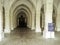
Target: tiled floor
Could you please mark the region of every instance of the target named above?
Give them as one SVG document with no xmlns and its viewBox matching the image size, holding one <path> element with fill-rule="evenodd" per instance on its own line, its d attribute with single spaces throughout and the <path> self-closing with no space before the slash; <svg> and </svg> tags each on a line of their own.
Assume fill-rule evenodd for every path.
<svg viewBox="0 0 60 45">
<path fill-rule="evenodd" d="M 60 32 L 57 32 L 55 33 L 56 37 L 55 39 L 45 39 L 43 38 L 41 33 L 37 33 L 33 31 L 29 30 L 31 29 L 22 28 L 24 29 L 20 28 L 18 28 L 16 29 L 9 34 L 5 34 L 5 36 L 4 40 L 0 42 L 0 45 L 60 45 Z"/>
</svg>

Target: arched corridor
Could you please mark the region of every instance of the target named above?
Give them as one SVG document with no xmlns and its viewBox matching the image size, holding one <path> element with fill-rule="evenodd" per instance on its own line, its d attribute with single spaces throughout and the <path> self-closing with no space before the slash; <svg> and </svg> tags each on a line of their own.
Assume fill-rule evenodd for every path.
<svg viewBox="0 0 60 45">
<path fill-rule="evenodd" d="M 60 44 L 59 42 L 60 40 L 60 34 L 59 36 L 60 32 L 60 4 L 59 0 L 11 0 L 13 1 L 9 0 L 0 0 L 0 42 L 3 42 L 1 43 L 0 44 L 1 45 L 10 45 L 8 44 L 13 45 L 21 45 L 19 44 L 24 45 L 45 45 L 46 42 L 46 45 L 50 45 L 48 44 L 52 45 L 56 45 L 58 41 L 58 45 Z M 19 41 L 21 42 L 18 42 Z"/>
<path fill-rule="evenodd" d="M 25 16 L 26 19 L 25 20 L 26 21 L 25 26 L 27 26 L 29 28 L 33 29 L 33 27 L 35 27 L 33 22 L 34 22 L 34 19 L 32 20 L 33 17 L 34 17 L 35 14 L 35 9 L 32 9 L 34 6 L 32 6 L 32 3 L 31 3 L 28 0 L 27 3 L 21 3 L 21 4 L 19 4 L 16 2 L 18 5 L 15 4 L 14 2 L 13 5 L 11 6 L 10 15 L 11 15 L 11 30 L 12 30 L 18 26 L 18 21 L 17 21 L 17 18 L 19 18 L 20 16 L 18 16 L 19 14 Z M 16 6 L 13 6 L 13 5 L 16 5 Z M 28 6 L 27 3 L 29 4 Z M 32 12 L 32 10 L 34 11 Z M 21 1 L 24 2 L 24 1 Z M 29 6 L 29 5 L 31 5 Z M 14 20 L 16 20 L 14 21 Z M 28 2 L 29 2 L 29 3 Z M 32 17 L 33 16 L 33 17 Z M 19 20 L 20 21 L 20 20 Z"/>
</svg>

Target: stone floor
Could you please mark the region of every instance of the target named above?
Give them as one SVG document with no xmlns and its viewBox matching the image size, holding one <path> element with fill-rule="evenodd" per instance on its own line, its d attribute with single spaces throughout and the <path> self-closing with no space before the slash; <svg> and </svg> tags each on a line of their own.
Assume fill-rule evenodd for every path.
<svg viewBox="0 0 60 45">
<path fill-rule="evenodd" d="M 27 28 L 22 28 L 24 29 L 20 28 L 15 29 L 13 32 L 12 30 L 10 34 L 5 34 L 5 39 L 4 37 L 3 41 L 0 42 L 0 45 L 60 45 L 60 32 L 56 32 L 55 34 L 56 38 L 54 39 L 45 39 L 42 37 L 42 33 L 37 33 L 33 31 L 31 31 L 31 30 Z"/>
</svg>

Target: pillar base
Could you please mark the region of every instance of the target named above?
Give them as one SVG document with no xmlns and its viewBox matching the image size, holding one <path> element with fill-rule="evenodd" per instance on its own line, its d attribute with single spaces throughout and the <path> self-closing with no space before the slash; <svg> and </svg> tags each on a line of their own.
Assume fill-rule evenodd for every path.
<svg viewBox="0 0 60 45">
<path fill-rule="evenodd" d="M 56 31 L 59 32 L 60 32 L 60 26 L 59 28 L 58 26 Z"/>
<path fill-rule="evenodd" d="M 36 31 L 34 32 L 41 32 L 41 29 L 40 28 L 36 28 Z"/>
<path fill-rule="evenodd" d="M 28 28 L 31 28 L 31 26 L 27 25 Z"/>
<path fill-rule="evenodd" d="M 2 41 L 4 37 L 4 33 L 2 33 L 4 32 L 0 33 L 0 41 Z"/>
<path fill-rule="evenodd" d="M 14 30 L 14 28 L 11 28 L 11 30 Z"/>
<path fill-rule="evenodd" d="M 47 39 L 50 38 L 55 38 L 54 32 L 44 31 L 43 33 L 43 37 Z"/>
<path fill-rule="evenodd" d="M 34 26 L 33 28 L 32 26 L 31 30 L 35 30 Z"/>
<path fill-rule="evenodd" d="M 4 33 L 10 33 L 12 31 L 10 29 L 6 29 L 5 28 Z"/>
</svg>

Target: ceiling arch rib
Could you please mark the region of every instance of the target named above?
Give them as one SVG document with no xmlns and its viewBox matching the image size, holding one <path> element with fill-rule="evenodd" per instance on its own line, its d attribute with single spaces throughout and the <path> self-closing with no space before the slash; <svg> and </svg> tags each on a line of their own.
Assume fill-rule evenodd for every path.
<svg viewBox="0 0 60 45">
<path fill-rule="evenodd" d="M 31 14 L 31 12 L 26 8 L 22 6 L 22 7 L 17 8 L 17 9 L 14 13 L 14 15 L 18 16 L 16 15 L 21 12 L 23 9 L 23 12 L 25 12 L 28 20 L 30 20 Z M 29 17 L 29 18 L 28 19 L 28 17 Z"/>
<path fill-rule="evenodd" d="M 26 14 L 27 18 L 27 24 L 29 24 L 29 21 L 31 16 L 31 12 L 28 10 L 30 9 L 28 9 L 24 6 L 20 6 L 22 7 L 18 7 L 15 11 L 16 12 L 12 12 L 17 16 L 23 9 L 23 12 Z M 29 17 L 29 18 L 28 19 L 28 17 Z"/>
<path fill-rule="evenodd" d="M 21 12 L 17 14 L 18 19 L 21 15 L 24 17 L 26 17 L 26 13 L 23 11 L 21 11 Z"/>
<path fill-rule="evenodd" d="M 15 14 L 13 15 L 16 15 L 21 12 L 22 9 L 24 13 L 25 12 L 28 19 L 29 16 L 29 19 L 27 20 L 29 20 L 32 14 L 31 13 L 31 12 L 27 6 L 23 5 L 16 7 L 13 13 Z"/>
<path fill-rule="evenodd" d="M 15 8 L 13 7 L 17 7 L 17 5 L 25 4 L 26 5 L 30 8 L 33 7 L 34 11 L 36 9 L 34 3 L 30 0 L 14 0 L 10 8 L 13 9 Z"/>
<path fill-rule="evenodd" d="M 28 18 L 29 13 L 24 10 L 20 10 L 18 11 L 17 11 L 15 15 L 17 16 L 20 12 L 24 12 Z"/>
<path fill-rule="evenodd" d="M 31 13 L 30 14 L 32 13 L 29 8 L 29 7 L 23 4 L 22 4 L 18 6 L 14 9 L 13 13 L 18 11 L 19 9 L 28 10 L 26 11 Z"/>
<path fill-rule="evenodd" d="M 24 6 L 30 9 L 30 11 L 31 13 L 33 9 L 35 13 L 35 7 L 33 3 L 31 2 L 33 1 L 25 0 L 15 0 L 11 6 L 10 9 L 10 15 L 13 15 L 12 11 L 13 13 L 15 9 L 15 8 L 19 6 L 20 5 Z"/>
<path fill-rule="evenodd" d="M 28 17 L 27 17 L 25 12 L 21 11 L 22 12 L 18 13 L 19 14 L 16 16 L 18 20 L 22 15 L 25 19 L 26 17 L 27 22 L 28 21 Z"/>
<path fill-rule="evenodd" d="M 23 8 L 20 9 L 20 8 L 16 11 L 15 11 L 14 15 L 16 15 L 21 11 L 23 11 L 31 15 L 31 13 L 29 12 L 30 11 Z"/>
</svg>

